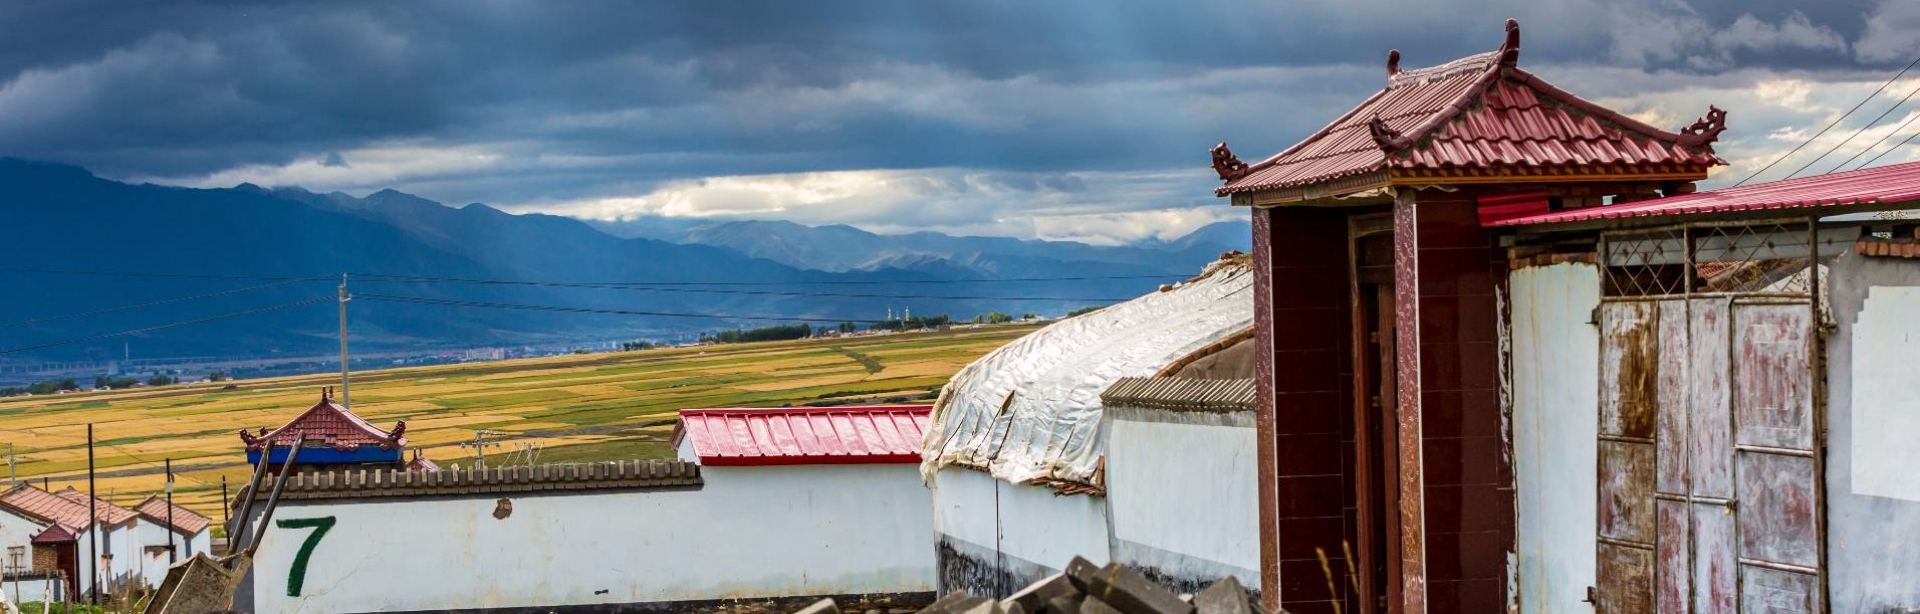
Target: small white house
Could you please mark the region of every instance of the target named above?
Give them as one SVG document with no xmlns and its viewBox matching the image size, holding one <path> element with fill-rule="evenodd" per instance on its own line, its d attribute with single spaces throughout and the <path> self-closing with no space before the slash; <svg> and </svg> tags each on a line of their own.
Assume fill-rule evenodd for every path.
<svg viewBox="0 0 1920 614">
<path fill-rule="evenodd" d="M 211 519 L 182 507 L 169 504 L 162 496 L 154 495 L 134 507 L 141 520 L 138 539 L 140 543 L 144 578 L 149 587 L 157 588 L 164 580 L 167 568 L 175 562 L 187 560 L 196 554 L 211 554 L 210 533 Z"/>
</svg>

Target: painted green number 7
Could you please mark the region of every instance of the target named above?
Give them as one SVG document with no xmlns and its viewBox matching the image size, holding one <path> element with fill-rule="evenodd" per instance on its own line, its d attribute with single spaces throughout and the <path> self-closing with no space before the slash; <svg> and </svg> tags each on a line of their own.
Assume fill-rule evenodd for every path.
<svg viewBox="0 0 1920 614">
<path fill-rule="evenodd" d="M 303 542 L 292 563 L 289 573 L 287 587 L 287 595 L 294 597 L 300 596 L 311 555 L 320 541 L 337 522 L 334 516 L 323 517 L 279 520 L 274 523 L 281 529 L 293 529 L 310 528 L 314 529 Z"/>
</svg>

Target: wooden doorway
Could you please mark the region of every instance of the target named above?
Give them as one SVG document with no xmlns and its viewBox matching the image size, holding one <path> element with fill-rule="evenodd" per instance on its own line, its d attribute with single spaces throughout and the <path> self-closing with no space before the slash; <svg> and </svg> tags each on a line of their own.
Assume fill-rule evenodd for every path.
<svg viewBox="0 0 1920 614">
<path fill-rule="evenodd" d="M 1358 535 L 1354 606 L 1362 614 L 1396 614 L 1401 611 L 1400 580 L 1399 445 L 1395 347 L 1397 302 L 1392 234 L 1381 222 L 1363 216 L 1354 220 L 1352 236 L 1355 350 L 1354 456 Z"/>
</svg>

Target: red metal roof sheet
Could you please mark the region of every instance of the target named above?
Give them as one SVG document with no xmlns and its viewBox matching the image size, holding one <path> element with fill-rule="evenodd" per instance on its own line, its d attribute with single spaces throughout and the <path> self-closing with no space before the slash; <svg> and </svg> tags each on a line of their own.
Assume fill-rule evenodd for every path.
<svg viewBox="0 0 1920 614">
<path fill-rule="evenodd" d="M 89 526 L 91 519 L 86 504 L 88 496 L 70 487 L 56 493 L 51 493 L 29 485 L 23 484 L 0 494 L 0 504 L 31 517 L 76 528 Z M 136 513 L 96 498 L 99 520 L 106 525 L 119 525 L 135 517 Z"/>
<path fill-rule="evenodd" d="M 405 429 L 404 422 L 399 422 L 392 432 L 379 429 L 324 396 L 318 403 L 281 427 L 258 436 L 251 435 L 242 430 L 241 435 L 250 451 L 261 451 L 269 440 L 278 446 L 291 447 L 303 433 L 310 445 L 323 444 L 341 451 L 353 451 L 364 445 L 375 445 L 387 450 L 403 446 L 408 442 L 402 435 Z"/>
<path fill-rule="evenodd" d="M 154 495 L 135 506 L 134 510 L 143 518 L 164 526 L 171 526 L 176 532 L 188 535 L 194 535 L 207 528 L 211 522 L 210 518 L 176 505 L 170 506 L 161 496 Z M 172 508 L 171 523 L 169 523 L 169 507 Z"/>
<path fill-rule="evenodd" d="M 684 409 L 674 437 L 676 446 L 684 438 L 689 438 L 702 466 L 889 463 L 919 463 L 920 444 L 929 421 L 930 406 L 912 406 L 746 409 Z"/>
<path fill-rule="evenodd" d="M 1700 169 L 1722 163 L 1708 144 L 1723 126 L 1715 112 L 1682 135 L 1660 130 L 1563 91 L 1514 66 L 1518 53 L 1518 25 L 1509 21 L 1509 39 L 1498 51 L 1463 58 L 1440 66 L 1403 72 L 1397 70 L 1397 51 L 1390 57 L 1388 86 L 1304 141 L 1251 167 L 1216 191 L 1221 195 L 1307 185 L 1384 169 L 1443 169 L 1456 168 L 1679 165 Z"/>
<path fill-rule="evenodd" d="M 1920 161 L 1866 169 L 1770 182 L 1618 204 L 1552 212 L 1486 222 L 1486 226 L 1518 226 L 1612 219 L 1763 210 L 1878 206 L 1920 201 Z"/>
</svg>

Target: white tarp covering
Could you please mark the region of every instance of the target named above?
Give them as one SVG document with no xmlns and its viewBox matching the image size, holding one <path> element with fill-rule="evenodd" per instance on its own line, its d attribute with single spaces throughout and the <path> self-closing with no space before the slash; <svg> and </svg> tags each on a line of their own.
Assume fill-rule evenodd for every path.
<svg viewBox="0 0 1920 614">
<path fill-rule="evenodd" d="M 1105 444 L 1101 428 L 1101 392 L 1121 377 L 1150 376 L 1175 361 L 1253 325 L 1253 271 L 1242 261 L 1221 261 L 1198 278 L 1176 287 L 1056 323 L 1004 346 L 962 369 L 944 388 L 932 412 L 932 423 L 922 447 L 922 475 L 928 480 L 945 465 L 955 464 L 988 470 L 996 478 L 1016 483 L 1047 479 L 1094 486 Z"/>
</svg>

